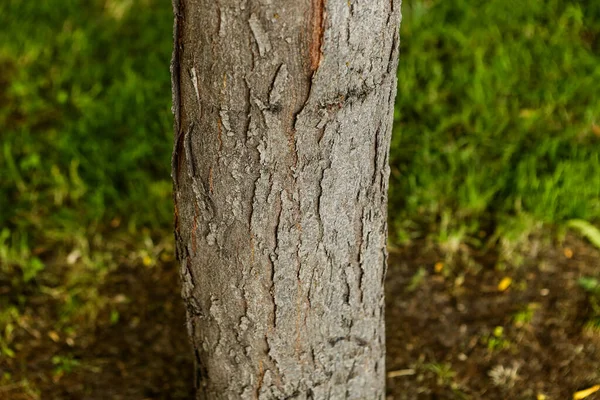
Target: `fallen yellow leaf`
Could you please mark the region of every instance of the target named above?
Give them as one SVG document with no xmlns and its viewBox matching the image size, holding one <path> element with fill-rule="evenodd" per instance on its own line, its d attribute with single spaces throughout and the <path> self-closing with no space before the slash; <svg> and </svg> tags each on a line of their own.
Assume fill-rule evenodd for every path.
<svg viewBox="0 0 600 400">
<path fill-rule="evenodd" d="M 51 332 L 48 332 L 48 335 L 52 341 L 57 342 L 61 341 L 60 340 L 60 337 L 57 332 L 53 331 L 49 331 Z"/>
<path fill-rule="evenodd" d="M 572 249 L 568 248 L 564 248 L 563 252 L 566 258 L 571 259 L 573 257 L 573 253 Z"/>
<path fill-rule="evenodd" d="M 583 399 L 600 390 L 600 385 L 596 385 L 594 386 L 584 390 L 579 391 L 573 394 L 573 400 L 579 400 Z"/>
<path fill-rule="evenodd" d="M 142 260 L 144 265 L 146 266 L 150 266 L 152 263 L 152 258 L 150 256 L 146 255 L 145 255 Z"/>
<path fill-rule="evenodd" d="M 508 277 L 504 277 L 499 283 L 498 286 L 498 290 L 501 291 L 505 291 L 510 286 L 512 282 L 512 278 Z"/>
<path fill-rule="evenodd" d="M 434 269 L 436 273 L 440 273 L 443 269 L 444 268 L 444 264 L 442 262 L 438 262 L 434 265 Z"/>
<path fill-rule="evenodd" d="M 536 398 L 538 399 L 536 400 L 547 400 L 547 396 L 541 393 L 538 393 Z"/>
</svg>

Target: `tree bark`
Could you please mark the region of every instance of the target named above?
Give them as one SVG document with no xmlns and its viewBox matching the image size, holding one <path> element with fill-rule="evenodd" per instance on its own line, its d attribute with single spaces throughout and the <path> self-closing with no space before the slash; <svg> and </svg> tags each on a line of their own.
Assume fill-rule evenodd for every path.
<svg viewBox="0 0 600 400">
<path fill-rule="evenodd" d="M 385 344 L 383 287 L 386 264 L 388 157 L 396 83 L 401 0 L 174 0 L 175 22 L 175 48 L 172 65 L 175 142 L 172 161 L 175 209 L 175 232 L 189 334 L 196 352 L 197 399 L 382 399 L 385 395 Z"/>
</svg>

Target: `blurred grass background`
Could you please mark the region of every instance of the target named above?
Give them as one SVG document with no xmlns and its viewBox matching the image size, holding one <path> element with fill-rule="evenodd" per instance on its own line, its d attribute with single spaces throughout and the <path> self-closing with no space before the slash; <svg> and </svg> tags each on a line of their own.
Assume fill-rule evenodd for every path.
<svg viewBox="0 0 600 400">
<path fill-rule="evenodd" d="M 19 347 L 15 340 L 33 319 L 32 299 L 53 298 L 53 330 L 76 339 L 78 329 L 105 314 L 110 321 L 118 320 L 110 300 L 98 291 L 108 273 L 123 263 L 140 263 L 151 268 L 156 262 L 172 260 L 170 155 L 172 143 L 172 126 L 169 66 L 172 42 L 172 18 L 170 0 L 50 0 L 39 2 L 4 0 L 0 3 L 0 156 L 0 357 L 18 357 Z M 404 0 L 397 104 L 391 156 L 390 246 L 398 246 L 417 238 L 428 238 L 454 252 L 462 243 L 478 248 L 512 246 L 527 241 L 530 235 L 555 235 L 575 219 L 591 226 L 600 220 L 600 2 L 579 0 L 483 1 L 449 0 Z"/>
<path fill-rule="evenodd" d="M 391 222 L 400 238 L 410 237 L 415 231 L 438 232 L 445 241 L 449 235 L 462 238 L 475 235 L 479 230 L 517 237 L 540 223 L 561 224 L 573 218 L 597 222 L 600 216 L 600 38 L 600 3 L 591 1 L 424 1 L 405 1 L 395 129 L 392 147 L 392 181 Z"/>
</svg>

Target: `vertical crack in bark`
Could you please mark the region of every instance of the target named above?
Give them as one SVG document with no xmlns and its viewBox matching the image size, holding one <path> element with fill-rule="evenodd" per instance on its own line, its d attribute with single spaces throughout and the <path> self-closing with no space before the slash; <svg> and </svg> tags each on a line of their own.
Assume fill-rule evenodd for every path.
<svg viewBox="0 0 600 400">
<path fill-rule="evenodd" d="M 218 165 L 220 161 L 222 153 L 223 147 L 223 127 L 226 131 L 230 130 L 228 119 L 228 114 L 221 108 L 218 115 L 217 122 L 217 130 L 218 134 L 217 141 L 218 139 L 217 157 L 216 164 Z M 222 84 L 219 97 L 219 104 L 222 105 L 225 101 L 227 82 L 227 73 L 224 71 L 222 79 Z"/>
<path fill-rule="evenodd" d="M 245 110 L 246 118 L 244 122 L 244 138 L 248 141 L 250 138 L 250 128 L 252 120 L 252 115 L 251 92 L 247 77 L 244 77 L 243 81 L 245 89 L 245 97 L 244 95 L 246 109 Z M 250 148 L 253 146 L 247 146 Z"/>
<path fill-rule="evenodd" d="M 198 227 L 198 218 L 199 210 L 197 204 L 194 205 L 194 210 L 192 227 L 191 234 L 192 252 L 192 256 L 195 256 L 197 251 L 197 242 L 196 238 Z"/>
<path fill-rule="evenodd" d="M 191 187 L 195 200 L 195 210 L 193 215 L 195 216 L 199 214 L 200 210 L 204 211 L 204 220 L 207 221 L 211 220 L 214 216 L 216 212 L 215 205 L 203 182 L 196 176 L 195 169 L 195 162 L 193 157 L 192 140 L 192 132 L 194 131 L 195 123 L 193 120 L 183 135 L 182 144 L 184 151 L 187 173 L 192 183 Z"/>
<path fill-rule="evenodd" d="M 295 253 L 296 269 L 297 289 L 296 312 L 296 336 L 295 347 L 296 357 L 300 360 L 301 340 L 301 329 L 302 311 L 303 295 L 302 297 L 303 290 L 302 279 L 301 281 L 302 264 L 300 254 L 300 250 L 302 243 L 302 231 L 301 224 L 297 221 L 296 227 L 298 232 L 298 236 L 296 249 Z M 298 207 L 300 210 L 300 201 L 298 201 Z M 306 319 L 306 314 L 304 319 Z"/>
<path fill-rule="evenodd" d="M 192 137 L 191 137 L 195 124 L 193 120 L 184 134 L 183 139 L 183 143 L 184 151 L 186 159 L 186 164 L 188 176 L 191 178 L 195 178 L 195 169 L 194 162 L 192 154 L 192 142 L 191 144 Z"/>
<path fill-rule="evenodd" d="M 350 306 L 351 288 L 350 278 L 347 273 L 345 269 L 341 269 L 343 270 L 341 272 L 344 278 L 345 287 L 345 291 L 343 293 L 343 303 L 346 305 Z"/>
<path fill-rule="evenodd" d="M 347 377 L 346 378 L 346 382 L 349 382 L 354 378 L 355 374 L 356 359 L 354 359 L 351 367 Z M 346 393 L 345 395 L 347 399 L 350 398 L 351 398 L 350 385 L 348 385 L 346 389 Z"/>
<path fill-rule="evenodd" d="M 275 294 L 275 261 L 280 242 L 279 235 L 279 231 L 281 227 L 281 218 L 283 207 L 283 203 L 280 195 L 277 198 L 277 217 L 274 232 L 275 244 L 274 242 L 273 254 L 270 256 L 271 260 L 270 283 L 271 284 L 270 291 L 272 297 L 273 309 L 273 330 L 277 330 L 277 306 Z"/>
<path fill-rule="evenodd" d="M 262 360 L 259 361 L 258 372 L 258 376 L 255 394 L 255 399 L 258 400 L 260 395 L 260 391 L 262 387 L 263 382 L 265 373 L 264 365 Z"/>
<path fill-rule="evenodd" d="M 183 12 L 183 8 L 180 2 L 182 0 L 172 0 L 172 4 L 174 16 L 173 41 L 174 43 L 170 69 L 171 73 L 172 93 L 172 111 L 174 118 L 175 132 L 180 133 L 181 107 L 180 71 L 180 59 L 182 47 L 181 38 Z"/>
<path fill-rule="evenodd" d="M 393 37 L 391 47 L 389 53 L 388 63 L 388 67 L 387 70 L 388 74 L 396 74 L 397 60 L 396 54 L 398 51 L 399 31 L 398 33 L 399 28 L 399 26 L 393 34 Z"/>
<path fill-rule="evenodd" d="M 180 0 L 172 0 L 172 4 L 174 17 L 173 36 L 173 52 L 170 67 L 172 91 L 172 111 L 174 118 L 174 127 L 175 137 L 172 154 L 171 163 L 171 172 L 173 183 L 174 221 L 174 230 L 177 237 L 180 231 L 180 226 L 178 200 L 178 191 L 180 163 L 180 157 L 182 141 L 182 134 L 180 121 L 181 105 L 180 72 L 180 56 L 181 48 L 180 40 L 181 30 L 182 8 L 180 4 Z"/>
<path fill-rule="evenodd" d="M 202 358 L 201 357 L 200 352 L 197 347 L 194 351 L 195 359 L 195 388 L 200 395 L 204 397 L 201 398 L 206 398 L 207 395 L 205 386 L 203 385 L 204 379 L 208 378 L 207 372 L 202 362 Z"/>
<path fill-rule="evenodd" d="M 360 244 L 358 247 L 359 256 L 358 263 L 359 268 L 358 271 L 359 303 L 363 304 L 364 290 L 363 286 L 364 284 L 365 268 L 364 263 L 364 254 L 367 250 L 369 244 L 368 242 L 369 232 L 366 237 L 364 236 L 365 232 L 364 226 L 365 222 L 365 208 L 363 205 L 360 218 Z M 372 203 L 373 199 L 370 200 Z"/>
<path fill-rule="evenodd" d="M 318 242 L 323 244 L 324 233 L 324 229 L 322 216 L 324 212 L 322 208 L 322 204 L 324 189 L 323 185 L 324 181 L 325 173 L 328 168 L 321 168 L 320 171 L 319 183 L 318 184 L 319 191 L 317 195 L 317 202 L 316 206 L 318 218 L 317 218 L 319 226 L 319 237 Z"/>
<path fill-rule="evenodd" d="M 222 133 L 222 121 L 220 115 L 217 120 L 217 132 L 218 136 L 217 137 L 218 142 L 218 146 L 217 150 L 219 158 L 220 158 L 221 151 L 223 146 Z"/>
<path fill-rule="evenodd" d="M 182 131 L 178 128 L 174 142 L 173 150 L 171 160 L 172 175 L 173 183 L 176 189 L 179 183 L 179 173 L 182 161 L 180 155 L 181 157 L 181 150 L 183 146 L 183 138 L 184 136 Z M 176 192 L 176 190 L 173 191 Z"/>
<path fill-rule="evenodd" d="M 307 297 L 308 306 L 309 310 L 313 308 L 312 301 L 312 289 L 314 278 L 316 267 L 313 267 L 311 271 L 311 275 L 308 287 L 307 294 L 306 299 Z M 306 322 L 306 317 L 305 319 L 305 324 Z"/>
<path fill-rule="evenodd" d="M 268 329 L 264 338 L 266 346 L 266 356 L 274 368 L 276 369 L 275 373 L 278 383 L 281 379 L 281 372 L 277 361 L 271 353 L 271 346 L 269 342 L 269 335 L 277 335 L 277 328 L 278 318 L 277 320 L 278 307 L 276 302 L 275 285 L 276 262 L 280 244 L 279 232 L 281 228 L 282 222 L 283 202 L 282 200 L 283 192 L 280 191 L 278 196 L 276 196 L 276 210 L 277 215 L 274 228 L 274 242 L 271 254 L 269 255 L 270 269 L 270 283 L 269 292 L 271 297 L 272 309 L 272 322 Z M 270 174 L 269 181 L 269 193 L 267 198 L 271 198 L 274 189 L 273 176 Z"/>
<path fill-rule="evenodd" d="M 382 123 L 380 122 L 377 127 L 374 140 L 374 146 L 373 167 L 373 172 L 371 185 L 373 190 L 377 182 L 378 174 L 379 176 L 380 171 L 378 167 L 379 163 L 379 153 L 380 135 Z"/>
</svg>

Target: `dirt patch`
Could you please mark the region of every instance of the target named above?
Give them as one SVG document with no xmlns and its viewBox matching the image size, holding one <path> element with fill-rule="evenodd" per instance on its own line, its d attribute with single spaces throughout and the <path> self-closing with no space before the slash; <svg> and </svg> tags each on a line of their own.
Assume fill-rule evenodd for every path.
<svg viewBox="0 0 600 400">
<path fill-rule="evenodd" d="M 524 259 L 519 267 L 501 264 L 493 253 L 479 254 L 467 248 L 450 262 L 436 248 L 425 243 L 416 243 L 391 254 L 387 283 L 387 335 L 388 399 L 539 399 L 569 399 L 577 391 L 600 382 L 600 333 L 587 331 L 583 326 L 591 310 L 586 295 L 576 282 L 581 276 L 598 276 L 600 254 L 586 243 L 570 237 L 562 245 L 549 246 Z M 117 306 L 118 320 L 109 314 L 99 317 L 97 327 L 78 334 L 77 342 L 70 344 L 49 334 L 56 318 L 52 301 L 45 297 L 30 301 L 36 307 L 27 310 L 30 332 L 14 339 L 20 345 L 15 357 L 0 359 L 0 399 L 192 399 L 192 358 L 184 323 L 183 307 L 179 298 L 178 270 L 174 263 L 165 263 L 150 268 L 142 266 L 122 266 L 111 274 L 101 293 L 112 298 L 124 293 L 130 299 Z M 586 399 L 600 399 L 595 393 Z"/>
<path fill-rule="evenodd" d="M 69 345 L 63 338 L 50 333 L 58 316 L 52 314 L 57 308 L 48 297 L 39 300 L 39 308 L 28 310 L 32 324 L 29 330 L 31 334 L 16 338 L 19 348 L 14 359 L 0 359 L 0 378 L 5 371 L 11 374 L 9 383 L 5 378 L 0 387 L 0 399 L 86 399 L 90 400 L 111 399 L 119 400 L 144 399 L 191 399 L 193 391 L 193 358 L 185 327 L 184 309 L 179 294 L 178 267 L 173 263 L 166 263 L 150 268 L 142 266 L 123 266 L 111 273 L 107 282 L 101 289 L 102 295 L 112 298 L 126 294 L 128 298 L 109 313 L 99 316 L 97 326 L 78 333 L 77 340 Z"/>
<path fill-rule="evenodd" d="M 387 338 L 388 396 L 394 399 L 570 399 L 575 392 L 597 384 L 600 378 L 600 333 L 587 331 L 584 326 L 589 310 L 587 295 L 576 282 L 581 276 L 597 276 L 600 256 L 596 250 L 580 240 L 569 237 L 563 245 L 544 249 L 534 256 L 525 258 L 519 267 L 502 266 L 495 256 L 473 254 L 449 265 L 442 263 L 443 256 L 423 243 L 402 249 L 392 257 L 387 282 Z M 587 399 L 600 398 L 596 393 Z"/>
</svg>

